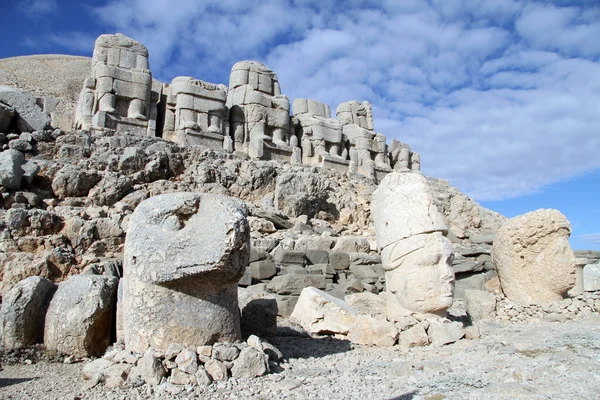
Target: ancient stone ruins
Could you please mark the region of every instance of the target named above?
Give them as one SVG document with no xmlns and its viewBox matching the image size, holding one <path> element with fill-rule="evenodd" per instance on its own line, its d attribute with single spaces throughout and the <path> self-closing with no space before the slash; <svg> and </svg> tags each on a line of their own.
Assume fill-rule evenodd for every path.
<svg viewBox="0 0 600 400">
<path fill-rule="evenodd" d="M 242 61 L 232 66 L 229 87 L 188 77 L 177 77 L 167 84 L 153 79 L 145 46 L 118 33 L 97 38 L 92 60 L 79 60 L 90 68 L 69 77 L 81 91 L 73 94 L 49 84 L 30 94 L 20 89 L 28 86 L 16 73 L 0 81 L 0 185 L 2 195 L 0 253 L 1 328 L 4 353 L 37 346 L 70 362 L 84 359 L 85 389 L 158 385 L 176 394 L 178 386 L 209 386 L 215 381 L 254 378 L 285 369 L 286 356 L 272 343 L 282 343 L 288 335 L 325 335 L 357 345 L 408 349 L 417 346 L 443 346 L 464 339 L 478 339 L 482 321 L 501 323 L 571 320 L 600 313 L 600 251 L 573 252 L 567 241 L 572 227 L 558 210 L 540 210 L 510 219 L 480 206 L 445 181 L 421 175 L 419 155 L 404 144 L 375 132 L 370 102 L 349 101 L 338 105 L 334 118 L 327 103 L 301 98 L 291 101 L 283 94 L 276 74 L 260 62 Z"/>
</svg>

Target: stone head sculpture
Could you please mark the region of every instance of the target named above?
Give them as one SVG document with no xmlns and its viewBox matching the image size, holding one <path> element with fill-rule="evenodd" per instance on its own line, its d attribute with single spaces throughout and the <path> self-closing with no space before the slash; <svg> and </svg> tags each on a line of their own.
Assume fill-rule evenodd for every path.
<svg viewBox="0 0 600 400">
<path fill-rule="evenodd" d="M 373 196 L 371 207 L 375 225 L 377 246 L 381 252 L 383 267 L 386 272 L 386 281 L 388 296 L 388 319 L 394 319 L 414 313 L 443 315 L 453 302 L 454 284 L 454 274 L 451 266 L 453 257 L 452 247 L 444 235 L 447 229 L 442 216 L 435 205 L 425 178 L 421 174 L 409 172 L 401 173 L 393 172 L 384 178 Z"/>
<path fill-rule="evenodd" d="M 249 253 L 249 228 L 245 216 L 245 209 L 239 200 L 223 196 L 188 193 L 173 193 L 153 197 L 141 203 L 136 209 L 131 218 L 125 244 L 123 290 L 123 325 L 126 348 L 141 353 L 150 347 L 163 352 L 171 342 L 175 342 L 191 347 L 213 343 L 217 341 L 234 341 L 240 338 L 240 326 L 237 296 L 237 283 L 248 261 Z"/>
<path fill-rule="evenodd" d="M 497 232 L 493 245 L 493 260 L 499 276 L 503 292 L 510 300 L 524 305 L 535 304 L 543 304 L 562 299 L 566 292 L 575 285 L 575 256 L 568 241 L 571 231 L 570 223 L 564 215 L 556 210 L 549 209 L 536 211 L 512 218 L 506 221 Z"/>
</svg>

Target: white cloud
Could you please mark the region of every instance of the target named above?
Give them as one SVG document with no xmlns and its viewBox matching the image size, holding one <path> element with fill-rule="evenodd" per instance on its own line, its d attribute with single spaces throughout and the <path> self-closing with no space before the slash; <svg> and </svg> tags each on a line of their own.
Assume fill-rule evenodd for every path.
<svg viewBox="0 0 600 400">
<path fill-rule="evenodd" d="M 201 79 L 226 83 L 231 65 L 242 59 L 257 59 L 264 62 L 278 74 L 283 92 L 291 98 L 310 97 L 330 104 L 333 112 L 340 102 L 350 100 L 369 100 L 373 104 L 376 130 L 407 143 L 421 153 L 424 173 L 447 179 L 479 200 L 497 199 L 532 192 L 548 184 L 599 168 L 600 84 L 600 7 L 590 4 L 580 7 L 559 7 L 552 4 L 511 0 L 439 0 L 433 1 L 357 0 L 340 5 L 332 0 L 266 0 L 260 3 L 233 0 L 179 1 L 176 7 L 164 0 L 115 0 L 95 10 L 109 30 L 122 32 L 142 42 L 149 48 L 154 75 L 166 81 L 177 75 L 191 75 Z"/>
<path fill-rule="evenodd" d="M 58 9 L 58 5 L 57 0 L 24 0 L 17 4 L 17 6 L 22 12 L 31 17 L 38 17 L 45 16 L 54 12 Z"/>
<path fill-rule="evenodd" d="M 45 36 L 43 41 L 33 39 L 32 37 L 25 37 L 22 42 L 23 45 L 34 48 L 44 50 L 59 47 L 71 52 L 82 54 L 90 53 L 93 48 L 96 37 L 93 36 L 85 32 L 64 32 L 66 33 L 54 34 L 50 34 Z"/>
</svg>

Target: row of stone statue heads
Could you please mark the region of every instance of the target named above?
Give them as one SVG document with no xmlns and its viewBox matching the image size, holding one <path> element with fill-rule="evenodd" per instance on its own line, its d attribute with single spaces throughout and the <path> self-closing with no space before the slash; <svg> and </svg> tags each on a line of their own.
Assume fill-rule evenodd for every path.
<svg viewBox="0 0 600 400">
<path fill-rule="evenodd" d="M 328 105 L 314 100 L 299 98 L 292 102 L 282 93 L 277 75 L 263 64 L 255 61 L 244 61 L 236 63 L 231 70 L 229 86 L 209 83 L 189 77 L 175 77 L 170 84 L 163 84 L 153 79 L 149 68 L 148 51 L 142 44 L 121 34 L 100 36 L 96 41 L 93 55 L 91 76 L 85 80 L 77 108 L 76 127 L 85 130 L 103 130 L 108 129 L 140 135 L 159 136 L 182 145 L 199 145 L 242 153 L 256 159 L 270 159 L 356 172 L 381 180 L 391 170 L 420 170 L 420 154 L 411 151 L 408 145 L 394 140 L 388 146 L 385 136 L 374 131 L 372 109 L 369 102 L 350 101 L 339 105 L 334 119 Z"/>
</svg>

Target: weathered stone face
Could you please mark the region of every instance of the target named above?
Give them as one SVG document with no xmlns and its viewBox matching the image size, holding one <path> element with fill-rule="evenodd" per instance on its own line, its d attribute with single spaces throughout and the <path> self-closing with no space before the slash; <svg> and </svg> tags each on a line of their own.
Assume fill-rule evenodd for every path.
<svg viewBox="0 0 600 400">
<path fill-rule="evenodd" d="M 563 214 L 556 210 L 539 210 L 512 218 L 506 221 L 498 231 L 494 240 L 493 249 L 493 261 L 496 266 L 504 294 L 512 301 L 522 304 L 542 304 L 562 299 L 564 295 L 575 283 L 575 256 L 568 242 L 571 231 L 570 223 Z"/>
<path fill-rule="evenodd" d="M 129 349 L 142 352 L 149 347 L 163 351 L 173 341 L 190 348 L 218 341 L 234 341 L 241 337 L 236 284 L 248 262 L 249 248 L 249 228 L 245 216 L 245 209 L 240 201 L 229 197 L 188 193 L 172 193 L 151 198 L 141 203 L 131 217 L 125 245 L 124 268 L 123 317 L 125 342 Z"/>
<path fill-rule="evenodd" d="M 397 262 L 398 266 L 385 272 L 388 296 L 388 315 L 402 315 L 407 310 L 421 313 L 442 314 L 453 304 L 454 286 L 454 274 L 451 267 L 453 255 L 452 247 L 439 231 L 431 234 L 414 236 L 410 239 L 398 242 L 397 244 L 416 239 L 412 242 L 420 242 L 418 248 L 398 258 L 399 253 L 393 245 L 385 249 L 381 256 L 388 268 Z M 403 310 L 398 309 L 400 306 Z"/>
<path fill-rule="evenodd" d="M 449 241 L 443 236 L 447 230 L 441 214 L 437 209 L 425 178 L 420 173 L 392 173 L 385 177 L 374 194 L 371 207 L 375 225 L 377 246 L 381 253 L 383 267 L 386 272 L 388 299 L 388 318 L 395 319 L 414 312 L 418 313 L 443 315 L 452 304 L 454 291 L 454 274 L 452 268 L 453 251 Z"/>
</svg>

